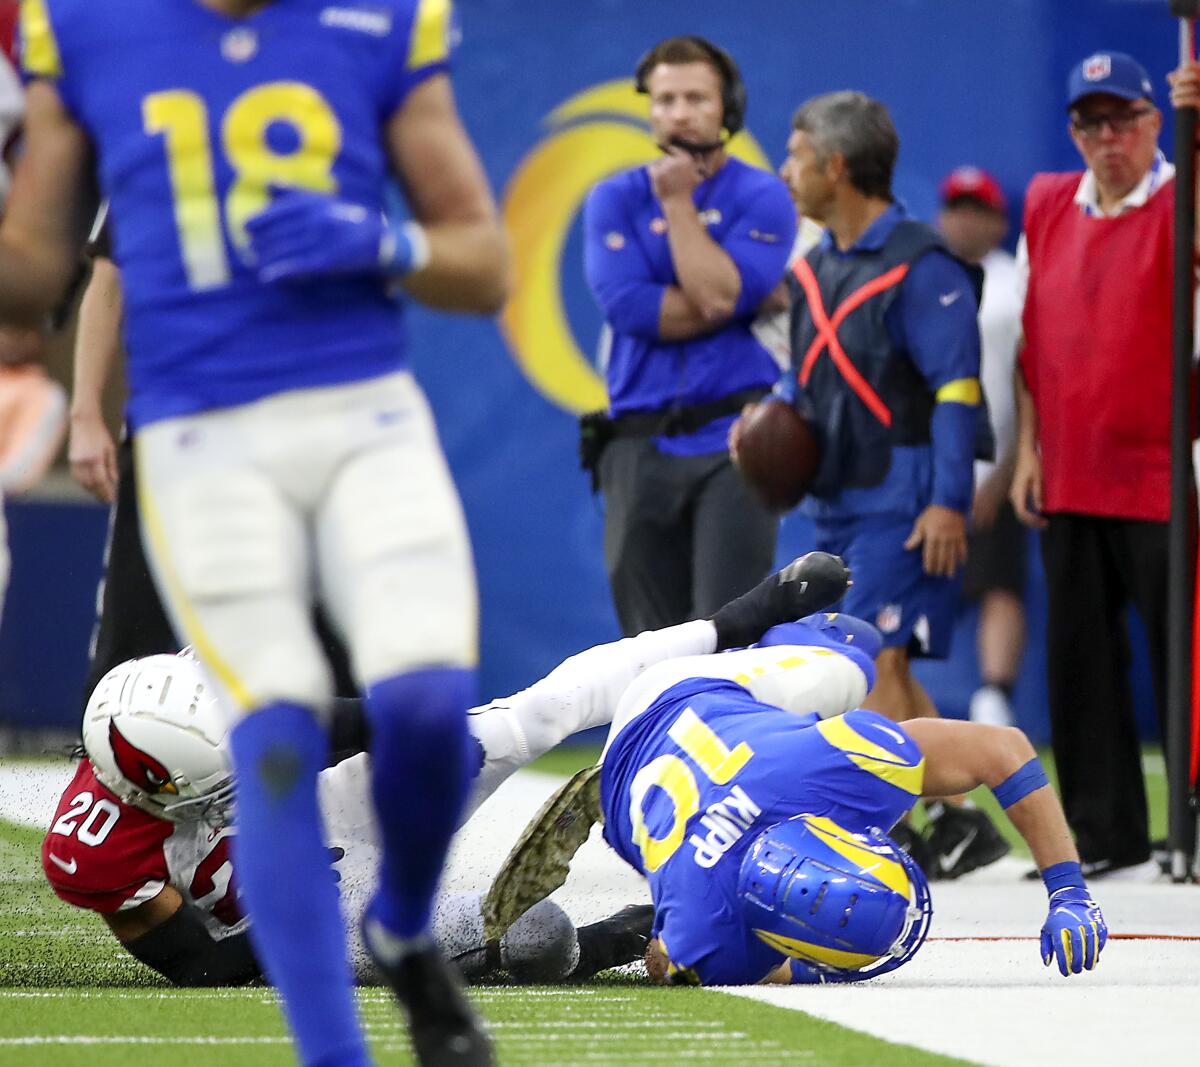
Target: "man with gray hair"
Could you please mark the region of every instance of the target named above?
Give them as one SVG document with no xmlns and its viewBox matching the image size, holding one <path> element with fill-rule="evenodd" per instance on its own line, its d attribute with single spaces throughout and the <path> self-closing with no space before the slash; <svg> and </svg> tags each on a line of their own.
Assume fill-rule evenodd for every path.
<svg viewBox="0 0 1200 1067">
<path fill-rule="evenodd" d="M 800 213 L 827 228 L 819 244 L 792 265 L 791 372 L 784 377 L 798 407 L 814 422 L 820 446 L 819 472 L 802 508 L 816 523 L 816 547 L 844 556 L 856 578 L 838 608 L 875 623 L 885 641 L 877 659 L 878 680 L 867 705 L 900 721 L 937 715 L 933 702 L 910 671 L 910 657 L 943 658 L 948 652 L 966 551 L 966 517 L 972 499 L 972 469 L 980 404 L 978 308 L 980 276 L 951 254 L 933 229 L 909 217 L 890 189 L 900 142 L 885 105 L 861 93 L 846 91 L 814 97 L 797 110 L 782 173 Z M 933 877 L 953 878 L 998 859 L 1009 847 L 981 811 L 935 804 L 926 862 Z M 737 428 L 730 441 L 736 457 Z"/>
</svg>

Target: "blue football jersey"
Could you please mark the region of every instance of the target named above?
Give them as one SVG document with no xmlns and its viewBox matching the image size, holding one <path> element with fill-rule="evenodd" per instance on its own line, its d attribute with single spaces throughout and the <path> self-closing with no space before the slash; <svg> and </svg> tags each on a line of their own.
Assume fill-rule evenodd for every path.
<svg viewBox="0 0 1200 1067">
<path fill-rule="evenodd" d="M 362 274 L 278 286 L 258 283 L 249 260 L 245 221 L 268 205 L 274 189 L 294 188 L 325 193 L 382 212 L 389 165 L 381 131 L 419 82 L 447 68 L 456 32 L 449 0 L 273 0 L 243 19 L 227 17 L 189 0 L 21 0 L 22 64 L 26 77 L 52 79 L 69 113 L 86 132 L 95 146 L 101 192 L 109 199 L 114 257 L 124 281 L 131 424 L 243 403 L 286 390 L 346 382 L 390 373 L 403 364 L 400 309 L 389 297 L 384 277 Z"/>
<path fill-rule="evenodd" d="M 662 341 L 658 335 L 658 319 L 665 290 L 678 283 L 661 204 L 655 196 L 646 167 L 626 171 L 600 182 L 588 195 L 584 214 L 585 268 L 589 283 L 613 332 L 607 366 L 607 387 L 613 415 L 710 402 L 750 387 L 770 388 L 779 378 L 778 366 L 750 329 L 759 306 L 781 280 L 796 236 L 796 213 L 785 185 L 773 174 L 732 158 L 694 190 L 693 199 L 707 233 L 733 261 L 742 284 L 733 318 L 711 332 L 686 340 Z M 685 455 L 724 451 L 731 415 L 690 434 L 656 438 L 656 447 L 665 453 Z"/>
<path fill-rule="evenodd" d="M 655 908 L 655 930 L 679 978 L 707 985 L 755 983 L 787 958 L 758 938 L 743 917 L 736 891 L 742 858 L 758 834 L 770 826 L 804 812 L 827 817 L 854 833 L 876 826 L 885 832 L 912 807 L 921 792 L 925 761 L 915 741 L 888 719 L 861 709 L 830 719 L 796 715 L 759 702 L 734 682 L 692 678 L 673 687 L 618 734 L 605 756 L 601 781 L 606 840 L 630 865 L 648 877 Z"/>
</svg>

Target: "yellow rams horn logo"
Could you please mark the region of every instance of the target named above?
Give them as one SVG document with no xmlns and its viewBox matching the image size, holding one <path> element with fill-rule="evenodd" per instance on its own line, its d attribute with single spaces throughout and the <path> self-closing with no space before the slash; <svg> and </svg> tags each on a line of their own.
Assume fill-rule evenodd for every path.
<svg viewBox="0 0 1200 1067">
<path fill-rule="evenodd" d="M 503 197 L 503 217 L 513 245 L 516 286 L 501 319 L 507 344 L 524 375 L 543 396 L 569 412 L 580 413 L 607 406 L 604 382 L 573 334 L 562 300 L 563 251 L 568 235 L 591 187 L 612 174 L 653 161 L 660 154 L 649 130 L 649 98 L 636 92 L 633 80 L 623 79 L 599 84 L 574 95 L 545 118 L 551 132 L 521 161 L 508 184 Z M 729 153 L 754 166 L 770 168 L 765 153 L 745 130 L 730 141 Z M 565 269 L 582 280 L 582 263 L 571 263 Z"/>
</svg>

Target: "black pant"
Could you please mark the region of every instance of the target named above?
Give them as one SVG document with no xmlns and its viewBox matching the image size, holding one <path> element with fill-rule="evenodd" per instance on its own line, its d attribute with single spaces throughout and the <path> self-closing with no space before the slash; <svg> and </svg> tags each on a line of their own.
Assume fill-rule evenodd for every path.
<svg viewBox="0 0 1200 1067">
<path fill-rule="evenodd" d="M 167 618 L 147 565 L 141 538 L 131 442 L 125 438 L 118 447 L 117 456 L 119 476 L 116 501 L 110 512 L 108 538 L 105 550 L 105 569 L 98 591 L 98 615 L 91 642 L 89 667 L 83 694 L 84 706 L 97 683 L 109 670 L 127 660 L 158 654 L 173 654 L 181 647 Z"/>
<path fill-rule="evenodd" d="M 181 646 L 165 613 L 146 561 L 140 530 L 132 444 L 127 438 L 118 446 L 118 484 L 116 501 L 110 515 L 109 535 L 105 553 L 105 572 L 98 591 L 98 616 L 91 643 L 89 668 L 83 695 L 84 707 L 98 681 L 112 668 L 129 659 L 177 652 Z M 344 649 L 318 606 L 314 613 L 314 624 L 334 674 L 337 693 L 344 698 L 358 696 Z"/>
<path fill-rule="evenodd" d="M 611 441 L 600 460 L 600 479 L 605 501 L 605 559 L 619 622 L 626 636 L 707 616 L 766 577 L 774 562 L 778 520 L 753 498 L 725 452 L 683 457 L 662 454 L 649 438 L 627 437 Z"/>
<path fill-rule="evenodd" d="M 1054 513 L 1040 538 L 1048 593 L 1048 680 L 1052 742 L 1064 808 L 1084 862 L 1111 860 L 1116 866 L 1141 862 L 1150 857 L 1146 796 L 1128 672 L 1130 653 L 1123 615 L 1128 604 L 1134 604 L 1147 631 L 1152 681 L 1160 728 L 1165 739 L 1166 645 L 1168 584 L 1166 523 Z"/>
</svg>

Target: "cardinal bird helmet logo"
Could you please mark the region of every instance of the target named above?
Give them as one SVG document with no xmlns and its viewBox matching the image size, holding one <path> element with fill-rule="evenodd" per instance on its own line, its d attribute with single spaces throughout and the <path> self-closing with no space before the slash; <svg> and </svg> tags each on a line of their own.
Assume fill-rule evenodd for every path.
<svg viewBox="0 0 1200 1067">
<path fill-rule="evenodd" d="M 117 766 L 123 776 L 136 787 L 152 794 L 178 794 L 178 789 L 166 768 L 160 761 L 132 744 L 120 731 L 114 721 L 109 721 L 109 740 Z"/>
</svg>

